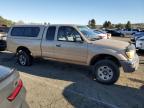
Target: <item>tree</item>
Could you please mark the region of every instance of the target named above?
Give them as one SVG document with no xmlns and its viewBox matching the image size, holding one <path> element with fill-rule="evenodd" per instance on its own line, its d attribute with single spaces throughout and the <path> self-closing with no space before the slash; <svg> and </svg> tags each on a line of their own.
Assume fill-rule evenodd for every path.
<svg viewBox="0 0 144 108">
<path fill-rule="evenodd" d="M 107 24 L 108 24 L 106 20 L 103 25 L 103 28 L 107 28 L 108 27 Z"/>
<path fill-rule="evenodd" d="M 118 24 L 117 25 L 116 23 L 115 28 L 122 29 L 124 28 L 124 25 L 120 23 Z"/>
<path fill-rule="evenodd" d="M 108 28 L 112 28 L 112 23 L 109 21 L 107 22 Z"/>
<path fill-rule="evenodd" d="M 112 28 L 112 23 L 109 21 L 105 21 L 103 25 L 104 28 Z"/>
<path fill-rule="evenodd" d="M 96 23 L 95 19 L 91 19 L 93 20 L 89 20 L 88 25 L 90 28 L 95 29 L 96 27 Z"/>
<path fill-rule="evenodd" d="M 88 24 L 87 26 L 90 27 L 91 25 L 91 19 L 90 21 L 89 19 Z"/>
<path fill-rule="evenodd" d="M 126 29 L 131 29 L 132 27 L 131 22 L 129 20 L 125 26 Z"/>
<path fill-rule="evenodd" d="M 96 27 L 96 23 L 95 19 L 92 19 L 91 22 L 91 26 L 94 30 Z"/>
<path fill-rule="evenodd" d="M 9 26 L 13 25 L 13 22 L 10 20 L 4 19 L 1 15 L 0 18 L 0 25 L 4 25 Z"/>
</svg>

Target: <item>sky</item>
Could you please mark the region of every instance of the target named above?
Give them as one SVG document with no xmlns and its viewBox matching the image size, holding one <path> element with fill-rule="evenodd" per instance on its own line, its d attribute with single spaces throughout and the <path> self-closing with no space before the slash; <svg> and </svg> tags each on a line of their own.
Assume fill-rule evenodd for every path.
<svg viewBox="0 0 144 108">
<path fill-rule="evenodd" d="M 15 21 L 15 22 L 21 20 L 27 23 L 32 23 L 30 22 L 37 23 L 42 23 L 47 22 L 54 24 L 87 24 L 90 19 L 95 19 L 97 24 L 103 24 L 106 20 L 110 20 L 113 24 L 120 23 L 125 23 L 129 20 L 133 23 L 144 23 L 144 0 L 1 0 L 0 3 L 0 16 Z"/>
</svg>

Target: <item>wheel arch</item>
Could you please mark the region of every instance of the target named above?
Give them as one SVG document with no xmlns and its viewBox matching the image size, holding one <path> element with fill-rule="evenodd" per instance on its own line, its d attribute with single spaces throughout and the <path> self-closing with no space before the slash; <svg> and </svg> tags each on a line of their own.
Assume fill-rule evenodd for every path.
<svg viewBox="0 0 144 108">
<path fill-rule="evenodd" d="M 20 46 L 16 49 L 16 53 L 19 53 L 17 52 L 21 50 L 26 51 L 26 53 L 30 54 L 31 55 L 32 55 L 31 51 L 26 47 L 24 46 Z"/>
<path fill-rule="evenodd" d="M 112 55 L 106 54 L 101 54 L 94 56 L 90 61 L 90 63 L 88 64 L 93 65 L 97 62 L 101 60 L 102 60 L 106 59 L 111 60 L 117 64 L 118 64 L 119 67 L 121 67 L 120 60 L 119 62 L 118 58 Z"/>
</svg>

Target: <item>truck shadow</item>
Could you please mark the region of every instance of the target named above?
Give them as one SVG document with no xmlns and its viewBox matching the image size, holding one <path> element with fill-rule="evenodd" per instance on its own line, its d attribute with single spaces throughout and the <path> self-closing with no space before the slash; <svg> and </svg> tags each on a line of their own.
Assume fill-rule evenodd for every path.
<svg viewBox="0 0 144 108">
<path fill-rule="evenodd" d="M 144 91 L 143 87 L 138 88 L 134 88 L 126 86 L 121 85 L 117 83 L 113 85 L 108 86 L 100 84 L 90 78 L 89 74 L 89 70 L 87 67 L 83 66 L 69 64 L 51 61 L 36 59 L 33 65 L 29 67 L 23 67 L 16 64 L 15 67 L 18 70 L 27 74 L 43 77 L 51 79 L 55 79 L 65 81 L 69 81 L 73 82 L 73 83 L 65 87 L 63 91 L 63 95 L 66 100 L 72 105 L 76 108 L 144 108 Z M 12 67 L 13 67 L 14 63 L 15 63 L 15 59 L 12 54 L 8 53 L 1 53 L 0 56 L 0 63 L 5 66 Z M 60 86 L 62 85 L 57 85 Z"/>
</svg>

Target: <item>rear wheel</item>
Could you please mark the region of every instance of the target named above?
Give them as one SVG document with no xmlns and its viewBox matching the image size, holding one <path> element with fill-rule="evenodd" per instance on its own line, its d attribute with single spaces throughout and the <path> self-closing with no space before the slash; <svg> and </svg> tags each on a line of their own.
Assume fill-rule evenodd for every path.
<svg viewBox="0 0 144 108">
<path fill-rule="evenodd" d="M 30 54 L 26 51 L 23 50 L 19 50 L 17 54 L 17 58 L 18 56 L 17 60 L 20 65 L 25 66 L 30 66 L 32 63 L 32 58 Z"/>
<path fill-rule="evenodd" d="M 97 62 L 96 63 L 94 66 L 94 74 L 97 81 L 104 84 L 114 84 L 118 79 L 120 74 L 120 70 L 118 66 L 119 65 L 116 65 L 113 61 L 109 60 L 101 60 Z"/>
</svg>

